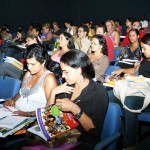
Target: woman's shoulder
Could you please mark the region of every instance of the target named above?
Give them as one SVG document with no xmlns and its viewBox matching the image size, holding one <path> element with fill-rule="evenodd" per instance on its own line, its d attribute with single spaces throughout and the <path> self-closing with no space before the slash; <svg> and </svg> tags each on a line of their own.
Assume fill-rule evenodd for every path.
<svg viewBox="0 0 150 150">
<path fill-rule="evenodd" d="M 94 91 L 97 93 L 97 91 L 101 91 L 99 92 L 103 91 L 106 91 L 105 87 L 100 83 L 93 80 L 90 80 L 90 86 L 93 90 Z"/>
<path fill-rule="evenodd" d="M 47 71 L 47 74 L 45 75 L 44 82 L 45 84 L 54 83 L 52 82 L 56 81 L 55 74 L 54 76 L 53 72 Z"/>
<path fill-rule="evenodd" d="M 107 55 L 103 55 L 103 56 L 99 58 L 100 63 L 102 61 L 107 61 L 105 62 L 109 61 L 109 59 Z"/>
<path fill-rule="evenodd" d="M 29 71 L 27 71 L 24 76 L 23 80 L 21 81 L 23 82 L 31 75 Z"/>
<path fill-rule="evenodd" d="M 119 32 L 115 30 L 113 33 L 114 36 L 119 36 Z"/>
</svg>

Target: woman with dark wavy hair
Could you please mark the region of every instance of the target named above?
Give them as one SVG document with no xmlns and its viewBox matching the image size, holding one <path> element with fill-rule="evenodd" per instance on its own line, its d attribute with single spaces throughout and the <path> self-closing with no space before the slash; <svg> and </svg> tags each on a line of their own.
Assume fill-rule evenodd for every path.
<svg viewBox="0 0 150 150">
<path fill-rule="evenodd" d="M 54 73 L 56 77 L 57 81 L 58 79 L 58 82 L 61 77 L 61 71 L 59 63 L 60 63 L 60 58 L 67 52 L 72 49 L 74 49 L 74 44 L 73 37 L 70 33 L 64 32 L 60 34 L 59 39 L 59 46 L 58 50 L 55 51 L 52 55 L 49 61 L 48 69 Z"/>
<path fill-rule="evenodd" d="M 23 79 L 21 88 L 18 94 L 12 98 L 8 100 L 4 103 L 4 106 L 14 106 L 19 110 L 14 112 L 14 113 L 20 116 L 22 116 L 31 117 L 36 116 L 35 112 L 37 108 L 41 107 L 45 107 L 47 103 L 47 101 L 50 96 L 52 89 L 54 89 L 57 85 L 57 83 L 54 74 L 48 70 L 47 69 L 46 67 L 48 59 L 48 55 L 46 50 L 42 47 L 38 45 L 32 45 L 32 48 L 28 49 L 26 59 L 27 63 L 28 71 L 25 75 Z"/>
<path fill-rule="evenodd" d="M 90 52 L 89 57 L 94 67 L 95 71 L 96 80 L 102 82 L 104 81 L 104 74 L 107 69 L 109 65 L 108 52 L 105 38 L 104 36 L 99 34 L 100 35 L 96 35 L 92 38 L 91 49 L 91 54 Z"/>
</svg>

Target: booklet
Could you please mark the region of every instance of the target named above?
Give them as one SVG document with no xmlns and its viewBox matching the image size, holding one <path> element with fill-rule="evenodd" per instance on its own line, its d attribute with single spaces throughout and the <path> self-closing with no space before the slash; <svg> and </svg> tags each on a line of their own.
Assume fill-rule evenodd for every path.
<svg viewBox="0 0 150 150">
<path fill-rule="evenodd" d="M 39 136 L 45 140 L 46 142 L 47 140 L 47 139 L 42 132 L 39 126 L 40 125 L 36 125 L 32 127 L 27 129 L 27 131 L 28 131 L 34 134 Z"/>
<path fill-rule="evenodd" d="M 38 108 L 36 112 L 36 114 L 38 125 L 40 129 L 40 131 L 35 129 L 38 129 L 38 127 L 33 127 L 31 128 L 35 130 L 32 132 L 31 129 L 28 129 L 28 131 L 29 131 L 35 134 L 40 136 L 41 137 L 46 141 L 50 141 L 49 140 L 57 137 L 62 135 L 64 133 L 78 126 L 79 125 L 77 121 L 74 118 L 73 114 L 69 113 L 65 113 L 59 110 L 59 108 L 55 105 L 51 105 L 44 108 Z"/>
<path fill-rule="evenodd" d="M 11 135 L 15 133 L 21 129 L 22 128 L 33 122 L 34 122 L 35 118 L 32 118 L 26 117 L 26 119 L 25 119 L 21 122 L 16 125 L 13 129 L 8 128 L 4 128 L 0 127 L 0 137 L 1 137 L 5 138 L 6 136 Z"/>
</svg>

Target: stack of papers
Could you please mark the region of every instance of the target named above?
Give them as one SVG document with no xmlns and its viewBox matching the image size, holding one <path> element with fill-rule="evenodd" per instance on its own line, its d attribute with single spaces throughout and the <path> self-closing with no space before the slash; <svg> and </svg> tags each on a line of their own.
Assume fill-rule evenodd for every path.
<svg viewBox="0 0 150 150">
<path fill-rule="evenodd" d="M 19 110 L 14 107 L 6 106 L 8 107 L 3 107 L 2 103 L 1 105 L 0 103 L 0 119 L 5 118 L 3 117 L 15 115 L 14 113 L 13 115 L 13 112 Z"/>
<path fill-rule="evenodd" d="M 5 128 L 12 129 L 22 122 L 27 119 L 27 117 L 15 116 L 8 116 L 0 120 L 0 128 Z"/>
</svg>

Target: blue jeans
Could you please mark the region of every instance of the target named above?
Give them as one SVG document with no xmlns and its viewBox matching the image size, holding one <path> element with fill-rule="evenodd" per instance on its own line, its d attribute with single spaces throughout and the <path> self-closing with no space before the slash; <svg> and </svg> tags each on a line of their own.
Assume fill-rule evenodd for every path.
<svg viewBox="0 0 150 150">
<path fill-rule="evenodd" d="M 138 113 L 133 113 L 123 108 L 121 103 L 119 99 L 115 96 L 112 90 L 110 90 L 109 92 L 108 90 L 109 101 L 117 103 L 121 106 L 123 115 L 124 117 L 125 128 L 124 133 L 124 138 L 123 143 L 124 141 L 124 147 L 135 146 L 138 144 Z M 125 99 L 125 105 L 129 107 L 131 109 L 140 109 L 143 105 L 144 97 L 132 96 L 127 96 Z M 146 109 L 145 108 L 144 112 L 146 111 L 150 111 L 150 105 L 148 105 Z"/>
</svg>

